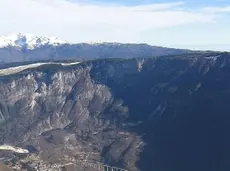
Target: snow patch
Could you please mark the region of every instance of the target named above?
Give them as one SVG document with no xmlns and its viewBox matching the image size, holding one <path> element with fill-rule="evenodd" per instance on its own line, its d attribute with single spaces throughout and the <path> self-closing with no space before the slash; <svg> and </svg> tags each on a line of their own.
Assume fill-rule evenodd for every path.
<svg viewBox="0 0 230 171">
<path fill-rule="evenodd" d="M 81 62 L 65 63 L 49 62 L 45 62 L 47 63 L 37 63 L 25 65 L 14 67 L 7 68 L 5 69 L 1 69 L 0 72 L 0 76 L 9 75 L 17 73 L 27 69 L 34 68 L 44 65 L 49 64 L 60 64 L 64 66 L 68 66 L 78 64 Z"/>
<path fill-rule="evenodd" d="M 26 154 L 30 152 L 26 149 L 21 148 L 9 145 L 0 145 L 0 150 L 12 151 L 17 153 Z"/>
</svg>

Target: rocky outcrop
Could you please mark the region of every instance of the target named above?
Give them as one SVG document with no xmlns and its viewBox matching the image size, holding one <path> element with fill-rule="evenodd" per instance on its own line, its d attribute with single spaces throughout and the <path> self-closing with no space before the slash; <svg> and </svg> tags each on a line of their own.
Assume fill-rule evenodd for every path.
<svg viewBox="0 0 230 171">
<path fill-rule="evenodd" d="M 24 156 L 19 156 L 19 160 L 35 168 L 55 170 L 56 166 L 60 168 L 67 167 L 85 169 L 76 163 L 83 161 L 94 163 L 98 162 L 130 170 L 173 171 L 212 170 L 225 170 L 229 168 L 226 162 L 230 157 L 229 148 L 226 144 L 230 141 L 228 135 L 230 118 L 228 114 L 230 110 L 228 103 L 230 97 L 229 92 L 230 83 L 229 78 L 229 53 L 212 54 L 188 55 L 173 57 L 142 59 L 131 59 L 127 60 L 121 59 L 99 60 L 90 61 L 75 65 L 65 66 L 56 64 L 40 66 L 17 73 L 0 77 L 0 140 L 2 144 L 9 144 L 25 148 L 29 145 L 36 149 L 34 153 Z"/>
</svg>

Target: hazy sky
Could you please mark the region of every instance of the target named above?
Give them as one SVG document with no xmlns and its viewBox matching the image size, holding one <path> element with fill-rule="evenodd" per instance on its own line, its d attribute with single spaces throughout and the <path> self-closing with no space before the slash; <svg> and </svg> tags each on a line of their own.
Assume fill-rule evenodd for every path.
<svg viewBox="0 0 230 171">
<path fill-rule="evenodd" d="M 230 50 L 230 0 L 188 0 L 183 1 L 161 0 L 100 0 L 96 1 L 90 0 L 0 0 L 0 35 L 5 36 L 14 33 L 22 32 L 23 33 L 30 33 L 43 36 L 57 36 L 65 40 L 73 42 L 138 42 L 171 47 L 205 49 L 226 50 Z"/>
</svg>

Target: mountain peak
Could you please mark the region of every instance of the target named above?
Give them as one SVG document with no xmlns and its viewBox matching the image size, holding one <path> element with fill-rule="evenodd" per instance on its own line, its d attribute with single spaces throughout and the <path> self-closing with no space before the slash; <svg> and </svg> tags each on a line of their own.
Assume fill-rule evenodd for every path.
<svg viewBox="0 0 230 171">
<path fill-rule="evenodd" d="M 31 34 L 25 33 L 27 34 L 21 33 L 15 33 L 17 34 L 12 34 L 8 36 L 6 36 L 0 37 L 0 47 L 6 47 L 11 46 L 21 48 L 27 47 L 25 48 L 31 49 L 38 48 L 46 45 L 57 46 L 61 44 L 66 44 L 67 42 L 60 39 L 61 38 L 55 37 L 50 37 L 38 36 Z"/>
</svg>

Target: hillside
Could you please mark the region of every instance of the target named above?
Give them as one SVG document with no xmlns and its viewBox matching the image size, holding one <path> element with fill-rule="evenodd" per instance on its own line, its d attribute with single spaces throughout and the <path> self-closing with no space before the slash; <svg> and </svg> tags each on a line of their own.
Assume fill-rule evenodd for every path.
<svg viewBox="0 0 230 171">
<path fill-rule="evenodd" d="M 226 53 L 208 53 L 204 54 L 193 54 L 163 57 L 131 59 L 104 59 L 87 61 L 72 65 L 47 64 L 0 76 L 0 144 L 9 144 L 24 149 L 31 147 L 35 152 L 16 156 L 15 161 L 41 171 L 45 170 L 56 171 L 67 168 L 83 171 L 96 171 L 94 164 L 102 166 L 107 165 L 125 169 L 129 171 L 225 171 L 230 169 L 229 161 L 230 157 L 230 140 L 229 136 L 230 126 L 230 108 L 229 104 L 230 96 L 230 83 L 229 79 L 230 65 L 230 55 Z M 12 157 L 9 153 L 6 158 Z"/>
</svg>

